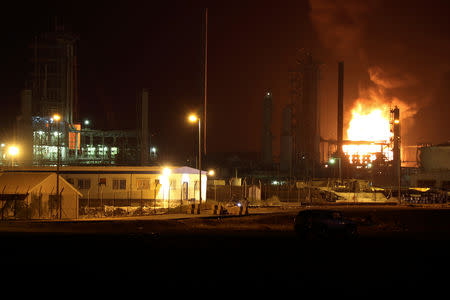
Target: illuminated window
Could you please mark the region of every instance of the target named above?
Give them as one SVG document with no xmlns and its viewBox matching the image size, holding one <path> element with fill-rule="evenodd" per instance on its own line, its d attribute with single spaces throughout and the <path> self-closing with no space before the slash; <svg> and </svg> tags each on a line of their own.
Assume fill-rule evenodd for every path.
<svg viewBox="0 0 450 300">
<path fill-rule="evenodd" d="M 91 185 L 91 183 L 90 179 L 78 179 L 78 188 L 81 189 L 90 189 Z"/>
<path fill-rule="evenodd" d="M 174 179 L 170 180 L 170 186 L 171 190 L 175 190 L 176 188 L 176 181 L 177 180 Z"/>
<path fill-rule="evenodd" d="M 136 182 L 137 186 L 137 190 L 146 190 L 150 189 L 150 180 L 148 179 L 137 179 Z"/>
<path fill-rule="evenodd" d="M 125 190 L 126 188 L 126 179 L 113 179 L 113 190 Z"/>
</svg>

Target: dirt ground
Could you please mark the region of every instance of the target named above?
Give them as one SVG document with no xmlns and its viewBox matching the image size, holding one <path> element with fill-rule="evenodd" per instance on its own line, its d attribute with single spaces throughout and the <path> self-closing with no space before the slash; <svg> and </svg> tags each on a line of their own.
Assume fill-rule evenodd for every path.
<svg viewBox="0 0 450 300">
<path fill-rule="evenodd" d="M 210 231 L 218 233 L 233 233 L 249 231 L 260 232 L 292 233 L 294 220 L 297 212 L 310 207 L 296 208 L 250 210 L 249 216 L 238 216 L 234 215 L 216 216 L 206 214 L 202 216 L 174 215 L 134 218 L 116 218 L 92 220 L 68 221 L 0 221 L 0 233 L 11 232 L 46 232 L 91 234 L 104 233 L 122 234 L 133 233 L 160 233 L 169 234 L 186 232 L 190 234 L 195 233 L 204 233 Z M 397 236 L 423 238 L 450 237 L 450 208 L 446 206 L 424 206 L 420 207 L 402 206 L 346 206 L 339 206 L 319 207 L 323 209 L 333 209 L 340 210 L 344 216 L 357 223 L 359 234 L 363 236 Z"/>
<path fill-rule="evenodd" d="M 65 221 L 0 221 L 0 269 L 0 278 L 3 283 L 15 284 L 27 274 L 38 286 L 48 286 L 49 282 L 61 284 L 70 283 L 69 290 L 83 285 L 127 289 L 146 288 L 151 283 L 153 288 L 167 287 L 170 292 L 175 287 L 182 287 L 181 291 L 188 293 L 200 282 L 202 290 L 213 287 L 215 295 L 223 289 L 236 293 L 239 289 L 254 292 L 270 289 L 278 291 L 291 287 L 297 292 L 311 290 L 321 293 L 326 290 L 342 295 L 350 287 L 352 291 L 364 292 L 382 290 L 381 295 L 386 295 L 387 289 L 395 290 L 401 295 L 422 288 L 428 292 L 445 289 L 450 262 L 448 255 L 450 248 L 450 209 L 442 207 L 362 207 L 340 206 L 335 208 L 358 224 L 359 238 L 353 241 L 311 242 L 297 240 L 293 228 L 294 217 L 300 209 L 295 208 L 242 216 L 161 216 L 154 218 Z"/>
</svg>

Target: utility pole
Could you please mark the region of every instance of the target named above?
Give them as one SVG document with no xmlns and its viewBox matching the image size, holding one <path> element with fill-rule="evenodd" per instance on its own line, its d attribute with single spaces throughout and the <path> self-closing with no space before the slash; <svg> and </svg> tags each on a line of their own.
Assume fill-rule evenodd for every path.
<svg viewBox="0 0 450 300">
<path fill-rule="evenodd" d="M 59 176 L 60 156 L 60 126 L 61 116 L 57 114 L 53 115 L 53 119 L 57 124 L 57 157 L 56 174 L 57 178 L 56 179 L 56 187 L 57 199 L 57 203 L 59 206 L 59 219 L 63 218 L 62 217 L 62 200 L 59 193 Z"/>
<path fill-rule="evenodd" d="M 197 214 L 200 214 L 202 198 L 202 188 L 201 169 L 201 153 L 202 149 L 201 144 L 201 120 L 199 116 L 198 120 L 199 134 L 198 152 L 199 151 L 198 155 L 199 165 L 199 203 L 197 211 Z"/>
</svg>

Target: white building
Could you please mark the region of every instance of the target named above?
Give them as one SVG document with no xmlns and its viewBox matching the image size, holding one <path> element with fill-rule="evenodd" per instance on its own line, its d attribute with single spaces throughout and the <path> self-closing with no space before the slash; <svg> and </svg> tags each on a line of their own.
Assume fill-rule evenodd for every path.
<svg viewBox="0 0 450 300">
<path fill-rule="evenodd" d="M 162 207 L 177 206 L 181 204 L 188 204 L 190 200 L 196 199 L 195 203 L 198 204 L 199 196 L 199 170 L 185 166 L 179 167 L 174 167 L 152 166 L 148 167 L 132 166 L 65 166 L 60 168 L 60 175 L 82 193 L 82 199 L 89 201 L 101 200 L 102 204 L 109 203 L 113 201 L 130 203 L 142 200 L 149 200 L 154 199 L 158 200 L 158 206 Z M 10 172 L 24 172 L 28 171 L 37 172 L 55 172 L 56 167 L 40 167 L 31 169 L 21 169 L 7 170 Z M 207 179 L 207 172 L 202 170 L 202 202 L 206 201 Z"/>
</svg>

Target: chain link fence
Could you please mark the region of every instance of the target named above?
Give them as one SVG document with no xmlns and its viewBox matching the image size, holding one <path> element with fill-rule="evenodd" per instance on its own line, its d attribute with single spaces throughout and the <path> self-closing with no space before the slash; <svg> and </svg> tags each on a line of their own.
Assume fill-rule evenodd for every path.
<svg viewBox="0 0 450 300">
<path fill-rule="evenodd" d="M 355 201 L 362 197 L 377 201 L 377 193 L 366 192 L 362 189 L 349 185 L 345 186 L 337 186 L 335 182 L 329 182 L 324 186 L 316 186 L 311 182 L 295 182 L 279 184 L 266 183 L 234 185 L 230 184 L 222 185 L 207 185 L 206 190 L 206 198 L 202 202 L 202 211 L 213 210 L 219 206 L 229 210 L 236 209 L 243 206 L 248 207 L 261 207 L 291 205 L 295 206 L 329 204 L 334 203 L 342 199 L 339 195 L 343 193 L 351 194 Z M 78 201 L 78 219 L 96 218 L 146 216 L 161 214 L 168 214 L 193 213 L 193 206 L 198 205 L 198 192 L 193 194 L 197 199 L 184 197 L 182 185 L 178 186 L 172 185 L 162 199 L 155 198 L 157 192 L 150 190 L 98 192 L 94 190 L 88 190 Z M 57 195 L 47 195 L 47 200 L 43 201 L 43 195 L 38 193 L 29 194 L 6 194 L 0 193 L 0 212 L 2 220 L 13 219 L 60 219 Z M 421 192 L 413 190 L 404 190 L 401 199 L 401 204 L 447 204 L 449 197 L 446 191 L 430 191 Z M 388 200 L 391 194 L 386 188 L 383 192 Z"/>
</svg>

